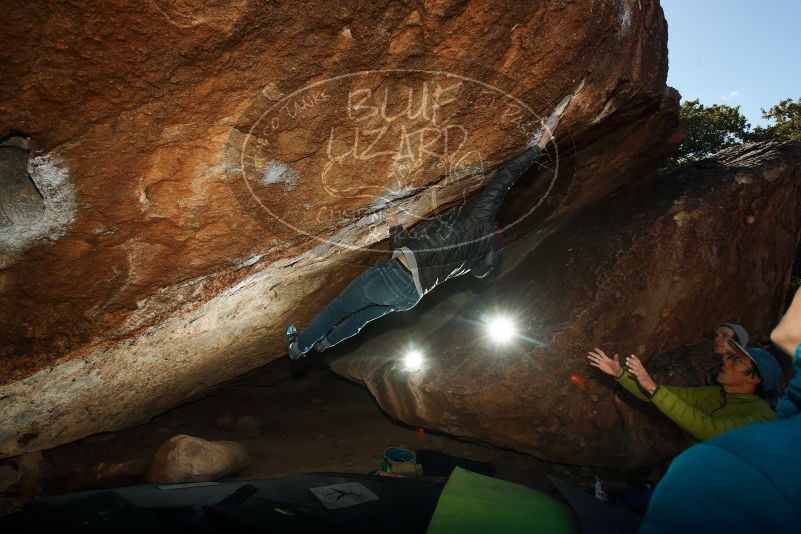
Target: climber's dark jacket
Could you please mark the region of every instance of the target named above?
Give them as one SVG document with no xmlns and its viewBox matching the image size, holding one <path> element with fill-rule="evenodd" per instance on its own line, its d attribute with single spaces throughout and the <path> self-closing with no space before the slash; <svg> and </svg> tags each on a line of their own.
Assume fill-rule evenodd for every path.
<svg viewBox="0 0 801 534">
<path fill-rule="evenodd" d="M 496 214 L 508 190 L 523 173 L 538 159 L 541 152 L 538 146 L 534 146 L 504 162 L 471 205 L 462 213 L 452 211 L 438 218 L 418 224 L 408 232 L 400 225 L 390 228 L 390 245 L 393 250 L 393 259 L 403 254 L 410 268 L 418 292 L 423 295 L 447 279 L 469 272 L 478 278 L 486 276 L 499 261 L 500 253 L 499 238 L 496 234 L 497 227 Z"/>
</svg>

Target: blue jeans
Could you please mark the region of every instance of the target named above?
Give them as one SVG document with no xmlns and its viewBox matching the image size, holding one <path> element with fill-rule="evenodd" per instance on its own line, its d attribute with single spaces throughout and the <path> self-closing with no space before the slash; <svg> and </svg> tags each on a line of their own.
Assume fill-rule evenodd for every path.
<svg viewBox="0 0 801 534">
<path fill-rule="evenodd" d="M 365 271 L 355 279 L 333 300 L 319 313 L 308 327 L 299 334 L 298 341 L 298 349 L 305 354 L 320 340 L 325 338 L 324 345 L 333 346 L 356 334 L 368 323 L 392 312 L 411 309 L 422 299 L 417 291 L 411 274 L 404 269 L 397 260 L 389 260 Z"/>
</svg>

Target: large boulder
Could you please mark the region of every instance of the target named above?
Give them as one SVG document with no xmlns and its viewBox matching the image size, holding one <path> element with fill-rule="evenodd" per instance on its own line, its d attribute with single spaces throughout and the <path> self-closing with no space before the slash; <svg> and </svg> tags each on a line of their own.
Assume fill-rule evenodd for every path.
<svg viewBox="0 0 801 534">
<path fill-rule="evenodd" d="M 248 453 L 241 444 L 233 441 L 210 441 L 187 435 L 177 435 L 169 439 L 159 448 L 154 457 L 148 477 L 149 481 L 155 483 L 184 483 L 208 481 L 214 480 L 237 473 L 249 465 L 250 461 Z"/>
<path fill-rule="evenodd" d="M 678 94 L 665 86 L 667 68 L 666 25 L 658 1 L 522 2 L 511 0 L 420 2 L 206 2 L 196 6 L 181 0 L 158 0 L 141 4 L 36 1 L 3 4 L 0 36 L 4 75 L 0 81 L 0 138 L 15 136 L 0 184 L 0 414 L 0 456 L 14 455 L 133 425 L 284 354 L 282 329 L 289 321 L 302 325 L 386 246 L 381 209 L 394 198 L 407 223 L 470 197 L 504 158 L 521 149 L 547 114 L 567 95 L 574 95 L 539 179 L 524 180 L 504 210 L 513 236 L 575 210 L 646 175 L 683 135 L 677 117 Z"/>
<path fill-rule="evenodd" d="M 598 346 L 625 356 L 636 352 L 654 372 L 657 382 L 668 385 L 704 385 L 704 370 L 716 363 L 697 344 L 683 349 L 727 319 L 747 326 L 754 341 L 765 340 L 782 310 L 801 229 L 801 141 L 744 145 L 727 149 L 676 176 L 655 178 L 611 195 L 554 222 L 546 238 L 533 234 L 508 248 L 497 278 L 470 292 L 467 285 L 459 292 L 439 287 L 428 300 L 384 332 L 380 328 L 350 347 L 352 354 L 332 362 L 334 371 L 366 385 L 387 413 L 404 422 L 483 441 L 564 463 L 633 469 L 676 453 L 688 443 L 672 423 L 587 364 L 586 351 Z M 510 314 L 522 334 L 513 344 L 495 345 L 482 325 L 496 313 Z M 422 369 L 414 372 L 404 369 L 404 349 L 412 343 L 427 356 Z"/>
</svg>

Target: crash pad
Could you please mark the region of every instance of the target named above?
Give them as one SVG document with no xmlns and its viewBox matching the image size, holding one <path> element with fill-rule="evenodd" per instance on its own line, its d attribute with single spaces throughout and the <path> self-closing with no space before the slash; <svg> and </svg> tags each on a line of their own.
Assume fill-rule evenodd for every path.
<svg viewBox="0 0 801 534">
<path fill-rule="evenodd" d="M 494 532 L 515 533 L 519 532 L 576 533 L 580 531 L 577 520 L 569 507 L 546 495 L 521 485 L 482 475 L 457 467 L 448 479 L 427 530 L 428 534 L 452 533 L 457 531 L 461 534 Z"/>
</svg>

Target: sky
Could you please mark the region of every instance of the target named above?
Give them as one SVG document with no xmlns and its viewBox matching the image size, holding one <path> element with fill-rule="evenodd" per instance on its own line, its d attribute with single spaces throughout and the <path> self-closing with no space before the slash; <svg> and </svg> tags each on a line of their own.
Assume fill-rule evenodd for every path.
<svg viewBox="0 0 801 534">
<path fill-rule="evenodd" d="M 787 98 L 798 100 L 801 96 L 801 0 L 660 0 L 668 25 L 669 72 L 667 84 L 679 90 L 683 100 L 699 99 L 703 105 L 722 104 L 737 106 L 753 126 L 770 124 L 761 118 L 761 108 L 768 108 Z"/>
</svg>

